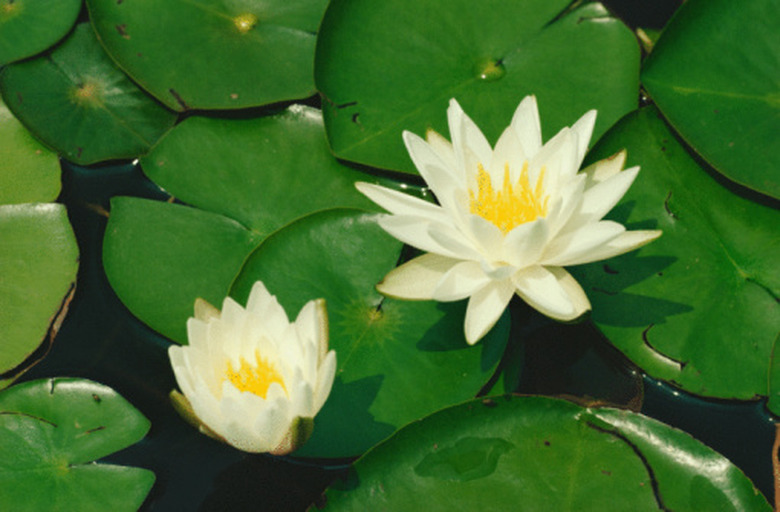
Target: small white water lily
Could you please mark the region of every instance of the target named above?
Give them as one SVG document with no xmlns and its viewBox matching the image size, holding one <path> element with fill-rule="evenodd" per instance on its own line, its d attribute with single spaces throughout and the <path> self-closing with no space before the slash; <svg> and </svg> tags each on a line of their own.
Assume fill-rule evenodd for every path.
<svg viewBox="0 0 780 512">
<path fill-rule="evenodd" d="M 374 184 L 357 183 L 358 189 L 393 215 L 380 215 L 378 222 L 391 236 L 428 253 L 413 259 L 390 272 L 376 288 L 385 295 L 404 299 L 454 301 L 469 298 L 464 327 L 466 339 L 471 345 L 479 341 L 496 322 L 515 293 L 540 312 L 561 322 L 576 319 L 592 307 L 580 284 L 562 267 L 602 260 L 636 249 L 661 235 L 659 230 L 627 231 L 621 223 L 601 219 L 621 199 L 636 177 L 640 167 L 623 170 L 625 151 L 597 163 L 578 173 L 595 124 L 596 111 L 589 111 L 570 128 L 566 127 L 542 146 L 540 121 L 535 96 L 527 96 L 521 101 L 508 128 L 503 133 L 494 148 L 454 99 L 449 102 L 448 121 L 452 143 L 433 131 L 426 133 L 426 140 L 405 130 L 403 139 L 417 169 L 438 200 L 439 206 Z"/>
<path fill-rule="evenodd" d="M 195 318 L 190 318 L 187 323 L 189 346 L 170 346 L 169 355 L 177 382 L 186 400 L 174 394 L 174 403 L 185 414 L 194 415 L 203 431 L 241 450 L 257 453 L 268 452 L 278 455 L 290 453 L 307 441 L 313 428 L 313 419 L 325 402 L 331 390 L 336 368 L 335 351 L 328 351 L 328 328 L 324 299 L 314 300 L 304 306 L 294 322 L 290 323 L 284 309 L 261 282 L 254 283 L 245 309 L 229 297 L 224 300 L 221 312 L 200 298 L 195 303 Z"/>
</svg>

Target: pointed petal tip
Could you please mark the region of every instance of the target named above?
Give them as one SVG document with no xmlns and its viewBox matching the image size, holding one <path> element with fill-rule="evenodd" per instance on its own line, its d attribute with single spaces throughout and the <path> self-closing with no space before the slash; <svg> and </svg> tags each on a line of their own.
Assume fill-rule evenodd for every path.
<svg viewBox="0 0 780 512">
<path fill-rule="evenodd" d="M 212 319 L 219 319 L 221 314 L 219 309 L 214 306 L 204 299 L 199 297 L 195 299 L 194 308 L 194 318 L 204 322 L 207 322 Z"/>
</svg>

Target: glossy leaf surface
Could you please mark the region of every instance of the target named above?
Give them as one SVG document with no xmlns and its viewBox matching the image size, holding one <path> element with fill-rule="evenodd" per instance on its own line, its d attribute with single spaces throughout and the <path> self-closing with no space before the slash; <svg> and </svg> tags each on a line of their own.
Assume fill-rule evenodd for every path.
<svg viewBox="0 0 780 512">
<path fill-rule="evenodd" d="M 66 304 L 75 283 L 79 253 L 75 238 L 64 207 L 59 204 L 21 204 L 0 206 L 0 291 L 0 374 L 15 370 L 41 343 L 48 336 L 51 324 L 55 321 L 54 333 L 60 319 L 58 315 L 67 311 Z"/>
<path fill-rule="evenodd" d="M 773 345 L 780 329 L 780 268 L 776 265 L 780 242 L 776 235 L 780 214 L 775 208 L 746 199 L 732 192 L 721 178 L 703 168 L 689 155 L 653 108 L 646 108 L 623 119 L 592 152 L 591 159 L 605 158 L 626 147 L 628 154 L 627 166 L 642 165 L 636 182 L 609 216 L 631 228 L 662 228 L 662 237 L 638 251 L 603 262 L 571 269 L 588 293 L 593 305 L 592 318 L 605 335 L 623 352 L 650 375 L 670 381 L 691 392 L 712 397 L 750 399 L 767 393 L 767 377 Z"/>
<path fill-rule="evenodd" d="M 60 191 L 60 165 L 57 155 L 37 141 L 21 123 L 17 120 L 0 100 L 0 138 L 3 142 L 0 146 L 0 204 L 16 204 L 30 202 L 48 202 L 56 199 Z"/>
<path fill-rule="evenodd" d="M 144 500 L 154 481 L 154 474 L 148 470 L 91 462 L 140 441 L 149 429 L 149 421 L 116 392 L 106 386 L 86 380 L 57 378 L 32 381 L 17 385 L 0 393 L 0 478 L 0 502 L 9 509 L 22 512 L 31 511 L 136 511 Z"/>
<path fill-rule="evenodd" d="M 81 164 L 90 164 L 105 160 L 135 157 L 146 152 L 175 121 L 175 115 L 147 95 L 120 71 L 105 53 L 88 23 L 77 26 L 67 39 L 46 55 L 7 66 L 0 73 L 0 91 L 6 104 L 20 121 L 39 139 L 59 152 L 66 159 Z"/>
<path fill-rule="evenodd" d="M 172 0 L 161 2 L 154 0 L 119 2 L 112 0 L 87 0 L 92 22 L 108 52 L 134 80 L 170 108 L 177 110 L 242 108 L 307 97 L 315 93 L 312 75 L 316 32 L 326 3 L 322 0 L 276 0 L 261 2 L 246 0 L 219 2 Z"/>
<path fill-rule="evenodd" d="M 431 128 L 447 136 L 446 111 L 449 100 L 455 98 L 494 144 L 522 98 L 529 94 L 537 94 L 545 140 L 592 108 L 599 112 L 593 140 L 624 114 L 637 107 L 639 50 L 632 33 L 599 4 L 589 4 L 563 15 L 569 0 L 545 0 L 472 2 L 468 0 L 356 2 L 333 0 L 328 7 L 318 38 L 315 78 L 322 95 L 328 138 L 335 154 L 341 158 L 383 168 L 415 172 L 401 139 L 403 129 L 422 135 Z"/>
<path fill-rule="evenodd" d="M 64 37 L 76 21 L 81 5 L 81 0 L 3 0 L 0 4 L 0 66 L 34 55 L 45 50 L 56 43 L 60 38 Z"/>
<path fill-rule="evenodd" d="M 113 201 L 103 249 L 104 264 L 109 281 L 119 297 L 130 310 L 156 331 L 180 343 L 186 343 L 186 319 L 193 315 L 194 300 L 199 297 L 220 305 L 246 257 L 259 242 L 258 236 L 231 219 L 215 214 L 180 205 L 128 197 L 116 197 Z"/>
<path fill-rule="evenodd" d="M 727 0 L 691 0 L 681 7 L 658 41 L 642 71 L 642 82 L 663 114 L 688 143 L 708 162 L 731 180 L 776 198 L 780 198 L 780 146 L 777 141 L 780 127 L 780 40 L 776 35 L 780 14 L 775 0 L 754 0 L 747 2 L 734 2 Z"/>
<path fill-rule="evenodd" d="M 544 397 L 503 397 L 468 402 L 436 413 L 397 432 L 355 463 L 350 477 L 328 489 L 325 510 L 351 511 L 376 510 L 378 505 L 392 511 L 503 510 L 516 509 L 570 511 L 632 510 L 721 511 L 767 511 L 772 509 L 744 475 L 726 459 L 684 433 L 646 417 L 622 410 L 584 408 L 561 400 Z"/>
<path fill-rule="evenodd" d="M 214 304 L 221 304 L 243 261 L 268 234 L 304 215 L 324 208 L 341 206 L 374 209 L 374 205 L 355 189 L 354 182 L 360 179 L 377 180 L 338 163 L 328 151 L 319 112 L 308 107 L 294 106 L 278 115 L 250 120 L 226 120 L 191 117 L 176 127 L 141 161 L 145 170 L 160 186 L 195 208 L 134 199 L 116 198 L 106 234 L 104 251 L 106 272 L 117 293 L 130 310 L 154 329 L 180 343 L 186 343 L 185 321 L 192 315 L 195 298 L 202 297 Z"/>
<path fill-rule="evenodd" d="M 373 210 L 377 207 L 354 188 L 355 181 L 371 178 L 339 163 L 330 153 L 324 135 L 321 111 L 308 107 L 295 105 L 277 115 L 245 120 L 231 120 L 191 117 L 174 128 L 141 162 L 144 171 L 152 180 L 178 199 L 203 209 L 228 216 L 264 236 L 301 216 L 316 210 L 337 206 L 352 207 Z"/>
</svg>

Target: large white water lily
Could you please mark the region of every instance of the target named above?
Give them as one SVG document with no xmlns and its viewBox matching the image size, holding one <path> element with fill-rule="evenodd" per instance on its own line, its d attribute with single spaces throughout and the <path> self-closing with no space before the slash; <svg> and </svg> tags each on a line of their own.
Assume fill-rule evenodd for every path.
<svg viewBox="0 0 780 512">
<path fill-rule="evenodd" d="M 299 448 L 310 436 L 313 426 L 313 419 L 328 398 L 335 375 L 336 360 L 335 351 L 328 351 L 328 327 L 324 300 L 314 300 L 304 306 L 294 322 L 290 323 L 283 308 L 260 281 L 254 284 L 245 309 L 229 297 L 224 300 L 221 312 L 199 298 L 195 305 L 195 316 L 187 322 L 189 346 L 170 346 L 169 355 L 177 382 L 186 400 L 179 395 L 177 405 L 195 416 L 203 431 L 241 450 L 258 453 L 286 454 Z"/>
<path fill-rule="evenodd" d="M 465 321 L 465 337 L 470 344 L 476 343 L 496 322 L 515 293 L 544 315 L 563 321 L 576 319 L 591 308 L 581 285 L 562 267 L 598 261 L 633 250 L 660 236 L 660 230 L 627 231 L 621 223 L 601 219 L 621 199 L 637 175 L 639 166 L 624 170 L 625 152 L 598 162 L 579 173 L 596 118 L 596 111 L 589 111 L 570 128 L 566 127 L 543 146 L 536 97 L 527 95 L 519 105 L 510 124 L 493 147 L 454 99 L 449 103 L 448 120 L 452 143 L 433 131 L 426 133 L 426 141 L 411 132 L 403 132 L 404 142 L 417 169 L 438 200 L 439 206 L 374 184 L 357 183 L 358 189 L 393 215 L 381 215 L 377 221 L 391 236 L 427 252 L 392 270 L 376 288 L 385 295 L 406 299 L 453 301 L 469 298 Z"/>
</svg>

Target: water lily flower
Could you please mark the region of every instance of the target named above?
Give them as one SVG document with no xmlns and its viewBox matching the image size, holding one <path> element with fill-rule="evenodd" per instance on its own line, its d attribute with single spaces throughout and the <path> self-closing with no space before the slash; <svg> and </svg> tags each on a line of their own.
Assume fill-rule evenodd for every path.
<svg viewBox="0 0 780 512">
<path fill-rule="evenodd" d="M 229 297 L 224 300 L 221 312 L 200 298 L 195 302 L 195 317 L 189 319 L 187 325 L 189 346 L 170 346 L 169 355 L 178 385 L 184 396 L 174 394 L 174 404 L 196 419 L 203 431 L 241 450 L 257 453 L 268 452 L 278 455 L 290 453 L 307 441 L 313 429 L 313 419 L 328 398 L 335 375 L 336 357 L 334 350 L 328 351 L 328 328 L 324 299 L 314 300 L 306 304 L 292 324 L 275 297 L 270 294 L 262 282 L 258 281 L 253 286 L 245 309 Z"/>
<path fill-rule="evenodd" d="M 639 166 L 624 170 L 625 151 L 596 163 L 579 173 L 596 120 L 596 111 L 588 111 L 571 128 L 566 127 L 546 143 L 542 144 L 540 121 L 535 96 L 526 96 L 519 105 L 510 124 L 493 147 L 454 99 L 449 102 L 448 117 L 451 142 L 432 130 L 426 134 L 426 140 L 405 130 L 402 137 L 414 164 L 438 200 L 438 205 L 374 184 L 358 183 L 356 188 L 392 214 L 381 214 L 377 220 L 383 229 L 401 241 L 427 252 L 392 270 L 376 288 L 385 295 L 402 299 L 452 301 L 469 298 L 464 327 L 467 342 L 474 345 L 495 324 L 514 294 L 545 315 L 561 321 L 572 321 L 592 308 L 583 289 L 563 267 L 606 259 L 635 249 L 661 236 L 658 230 L 627 231 L 621 223 L 602 219 L 621 198 L 637 176 Z"/>
</svg>

